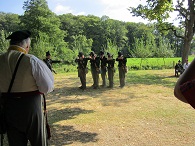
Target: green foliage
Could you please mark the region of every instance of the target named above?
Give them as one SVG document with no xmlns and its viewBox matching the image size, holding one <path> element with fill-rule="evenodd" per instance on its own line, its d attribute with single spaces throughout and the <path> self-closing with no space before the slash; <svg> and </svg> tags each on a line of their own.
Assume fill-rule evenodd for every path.
<svg viewBox="0 0 195 146">
<path fill-rule="evenodd" d="M 24 28 L 29 29 L 32 33 L 32 52 L 36 54 L 38 56 L 42 58 L 46 51 L 50 51 L 53 56 L 58 56 L 58 59 L 63 59 L 67 57 L 67 54 L 62 54 L 66 51 L 67 47 L 67 43 L 64 41 L 65 31 L 61 30 L 60 29 L 60 24 L 61 26 L 60 20 L 48 7 L 46 0 L 28 0 L 24 2 L 24 7 L 25 12 L 23 16 L 21 16 L 21 22 Z"/>
<path fill-rule="evenodd" d="M 132 57 L 139 57 L 143 59 L 150 57 L 170 57 L 174 54 L 181 57 L 182 51 L 181 49 L 184 41 L 175 37 L 173 32 L 167 30 L 162 33 L 159 30 L 161 25 L 151 24 L 137 23 L 127 22 L 127 23 L 120 21 L 111 19 L 107 16 L 102 16 L 101 18 L 91 15 L 86 16 L 82 15 L 75 16 L 72 14 L 65 14 L 57 16 L 49 9 L 46 0 L 26 0 L 23 7 L 25 11 L 24 15 L 20 16 L 16 14 L 4 13 L 0 13 L 0 29 L 5 30 L 6 34 L 7 34 L 18 29 L 29 29 L 32 33 L 31 53 L 41 58 L 45 57 L 45 52 L 50 51 L 53 57 L 58 60 L 68 61 L 73 63 L 75 58 L 81 50 L 86 56 L 92 50 L 99 54 L 100 49 L 112 54 L 116 57 L 118 50 L 122 51 L 127 57 L 130 51 Z M 147 1 L 149 4 L 147 8 L 154 6 L 155 15 L 162 13 L 167 8 L 169 9 L 170 4 L 166 1 L 159 1 L 159 5 L 155 0 Z M 0 46 L 1 50 L 7 46 L 4 45 L 4 41 L 1 41 Z M 184 31 L 181 29 L 177 28 L 181 35 Z M 157 12 L 157 8 L 161 8 L 161 11 Z M 152 13 L 148 13 L 148 15 L 153 15 Z M 162 6 L 167 3 L 167 6 Z"/>
<path fill-rule="evenodd" d="M 163 39 L 161 36 L 158 41 L 158 45 L 156 49 L 154 49 L 154 51 L 155 55 L 153 56 L 158 57 L 164 57 L 162 58 L 169 57 L 173 57 L 173 49 L 172 51 L 171 46 L 167 39 Z"/>
<path fill-rule="evenodd" d="M 36 43 L 33 44 L 31 50 L 30 48 L 30 53 L 32 54 L 36 54 L 37 57 L 41 58 L 45 58 L 45 52 L 47 51 L 51 51 L 52 49 L 53 44 L 49 42 L 48 41 L 48 37 L 46 35 L 42 35 L 40 32 L 40 36 L 37 38 L 36 39 Z"/>
<path fill-rule="evenodd" d="M 160 22 L 164 21 L 165 20 L 170 17 L 170 12 L 172 12 L 174 10 L 170 1 L 168 0 L 147 0 L 146 3 L 148 4 L 144 5 L 139 4 L 137 8 L 131 7 L 129 8 L 130 12 L 134 14 L 136 16 L 140 16 L 145 19 L 146 18 L 150 20 L 156 20 Z"/>
<path fill-rule="evenodd" d="M 65 33 L 64 31 L 60 30 L 60 21 L 58 17 L 50 10 L 49 9 L 46 1 L 44 0 L 26 0 L 28 1 L 24 2 L 24 8 L 25 12 L 23 16 L 21 16 L 21 22 L 24 28 L 25 28 L 31 31 L 32 33 L 32 38 L 34 38 L 34 41 L 33 39 L 32 44 L 37 42 L 39 38 L 40 37 L 44 35 L 45 35 L 47 39 L 44 40 L 54 44 L 54 46 L 58 45 L 59 43 L 63 42 L 64 37 Z"/>
<path fill-rule="evenodd" d="M 162 31 L 169 30 L 173 31 L 174 35 L 178 38 L 182 39 L 184 43 L 182 48 L 184 48 L 182 54 L 182 63 L 188 57 L 190 50 L 191 43 L 193 39 L 195 31 L 194 30 L 195 13 L 194 12 L 195 8 L 194 1 L 192 0 L 188 0 L 187 3 L 187 7 L 184 5 L 186 1 L 184 0 L 181 1 L 177 0 L 177 4 L 173 5 L 171 0 L 147 0 L 145 5 L 140 4 L 138 7 L 134 8 L 135 7 L 130 7 L 129 9 L 132 14 L 136 16 L 140 16 L 145 19 L 152 20 L 156 20 L 159 26 L 159 30 Z M 179 20 L 179 26 L 181 30 L 184 30 L 181 36 L 179 33 L 178 35 L 176 27 L 172 24 L 174 23 L 169 22 L 168 18 L 170 18 L 170 12 L 171 12 L 174 11 L 178 12 L 177 20 Z"/>
<path fill-rule="evenodd" d="M 78 56 L 78 52 L 82 52 L 86 55 L 87 54 L 91 51 L 93 40 L 91 39 L 87 39 L 86 36 L 82 35 L 77 35 L 79 36 L 72 36 L 73 40 L 74 41 L 70 44 L 69 45 L 72 51 L 75 52 L 75 58 L 76 56 L 77 54 Z"/>
<path fill-rule="evenodd" d="M 4 30 L 8 32 L 12 32 L 19 29 L 20 27 L 19 22 L 20 24 L 19 16 L 18 14 L 6 13 L 0 12 L 0 30 Z"/>
<path fill-rule="evenodd" d="M 148 41 L 148 43 L 144 42 L 144 41 L 143 37 L 142 39 L 139 39 L 135 38 L 135 49 L 131 50 L 131 52 L 130 52 L 133 57 L 142 58 L 148 58 L 152 56 L 152 45 L 153 45 L 155 44 L 150 44 L 152 43 Z"/>
<path fill-rule="evenodd" d="M 1 54 L 7 51 L 9 45 L 9 41 L 5 39 L 7 35 L 7 33 L 3 30 L 1 30 L 0 33 L 0 54 Z"/>
<path fill-rule="evenodd" d="M 75 53 L 71 50 L 66 48 L 61 47 L 63 48 L 59 48 L 61 49 L 57 52 L 56 57 L 56 59 L 60 59 L 61 60 L 69 63 L 74 64 L 75 57 Z"/>
<path fill-rule="evenodd" d="M 113 58 L 116 58 L 117 56 L 118 51 L 119 51 L 117 46 L 116 43 L 115 43 L 108 39 L 107 42 L 107 48 L 104 48 L 104 51 L 107 52 L 109 52 L 112 56 L 113 54 Z"/>
</svg>

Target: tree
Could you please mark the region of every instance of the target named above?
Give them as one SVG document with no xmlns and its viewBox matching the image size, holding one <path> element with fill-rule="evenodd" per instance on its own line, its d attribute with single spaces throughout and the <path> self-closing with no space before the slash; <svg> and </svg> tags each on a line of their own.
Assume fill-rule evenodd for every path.
<svg viewBox="0 0 195 146">
<path fill-rule="evenodd" d="M 6 32 L 3 30 L 1 30 L 0 33 L 0 54 L 1 54 L 7 51 L 7 50 L 9 46 L 9 41 L 5 39 L 6 37 Z"/>
<path fill-rule="evenodd" d="M 113 54 L 113 58 L 117 58 L 117 54 L 119 50 L 117 45 L 115 45 L 117 44 L 113 42 L 109 39 L 107 39 L 107 45 L 106 46 L 108 47 L 103 50 L 106 51 L 110 53 L 112 56 Z"/>
<path fill-rule="evenodd" d="M 171 30 L 174 32 L 175 36 L 184 40 L 182 57 L 182 61 L 183 63 L 188 56 L 190 50 L 191 44 L 195 31 L 195 1 L 193 0 L 177 0 L 177 4 L 173 6 L 173 2 L 170 0 L 147 0 L 146 3 L 148 4 L 144 5 L 139 4 L 137 8 L 131 7 L 129 8 L 130 12 L 131 13 L 135 16 L 141 16 L 142 18 L 150 20 L 150 21 L 154 20 L 158 21 L 159 29 L 163 31 L 167 30 Z M 184 34 L 182 35 L 177 34 L 177 30 L 174 28 L 176 28 L 173 23 L 168 22 L 168 18 L 170 18 L 170 15 L 172 11 L 178 12 L 178 20 L 180 25 L 178 26 L 182 29 L 184 29 Z M 185 7 L 185 2 L 187 2 L 187 7 Z"/>
<path fill-rule="evenodd" d="M 28 0 L 24 2 L 24 6 L 23 7 L 25 11 L 23 16 L 21 16 L 21 21 L 23 28 L 30 30 L 32 33 L 32 43 L 33 49 L 44 49 L 39 46 L 40 40 L 45 42 L 45 44 L 49 44 L 50 45 L 42 46 L 47 50 L 51 51 L 52 54 L 61 56 L 64 58 L 66 57 L 61 55 L 65 47 L 66 49 L 68 45 L 64 41 L 65 32 L 59 29 L 61 24 L 59 19 L 48 7 L 46 0 Z M 34 52 L 38 52 L 36 51 L 34 50 Z M 66 55 L 68 54 L 63 54 Z"/>
<path fill-rule="evenodd" d="M 7 32 L 11 32 L 15 31 L 19 29 L 19 24 L 20 22 L 19 15 L 17 14 L 8 13 L 0 12 L 0 30 L 5 30 Z"/>
<path fill-rule="evenodd" d="M 86 36 L 80 35 L 76 36 L 72 36 L 74 40 L 72 44 L 70 44 L 71 50 L 73 50 L 73 52 L 75 52 L 76 56 L 79 52 L 83 52 L 85 55 L 89 55 L 88 54 L 91 50 L 93 40 L 91 39 L 87 39 Z"/>
<path fill-rule="evenodd" d="M 130 50 L 131 56 L 137 58 L 141 58 L 140 67 L 141 69 L 142 65 L 142 61 L 147 58 L 152 57 L 153 53 L 152 54 L 153 46 L 155 49 L 155 45 L 151 42 L 153 42 L 152 40 L 148 39 L 146 43 L 144 40 L 144 38 L 138 39 L 140 38 L 135 38 L 135 45 L 133 50 Z"/>
</svg>

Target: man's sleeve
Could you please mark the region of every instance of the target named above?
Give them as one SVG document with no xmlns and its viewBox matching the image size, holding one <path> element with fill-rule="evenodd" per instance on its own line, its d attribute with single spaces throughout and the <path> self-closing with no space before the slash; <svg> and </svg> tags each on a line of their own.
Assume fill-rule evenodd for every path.
<svg viewBox="0 0 195 146">
<path fill-rule="evenodd" d="M 47 93 L 53 91 L 54 85 L 54 79 L 53 75 L 51 71 L 43 61 L 34 56 L 32 56 L 31 59 L 32 70 L 32 74 L 35 80 L 38 87 L 39 91 L 43 93 Z"/>
</svg>

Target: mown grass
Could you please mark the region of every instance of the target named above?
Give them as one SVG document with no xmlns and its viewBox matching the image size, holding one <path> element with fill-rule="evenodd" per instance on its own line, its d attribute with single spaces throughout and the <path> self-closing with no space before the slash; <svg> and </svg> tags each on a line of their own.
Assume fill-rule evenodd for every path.
<svg viewBox="0 0 195 146">
<path fill-rule="evenodd" d="M 173 95 L 173 88 L 178 78 L 174 78 L 174 70 L 140 70 L 138 71 L 128 71 L 126 79 L 126 85 L 123 89 L 119 88 L 118 73 L 115 74 L 115 87 L 112 89 L 102 88 L 95 90 L 90 87 L 92 84 L 91 74 L 87 73 L 87 90 L 84 92 L 78 89 L 80 82 L 77 73 L 60 73 L 55 76 L 55 91 L 47 95 L 48 118 L 51 126 L 52 136 L 50 143 L 52 146 L 73 145 L 79 145 L 116 146 L 156 146 L 158 145 L 163 146 L 167 145 L 172 146 L 194 146 L 195 117 L 193 108 L 188 105 L 177 100 Z"/>
</svg>

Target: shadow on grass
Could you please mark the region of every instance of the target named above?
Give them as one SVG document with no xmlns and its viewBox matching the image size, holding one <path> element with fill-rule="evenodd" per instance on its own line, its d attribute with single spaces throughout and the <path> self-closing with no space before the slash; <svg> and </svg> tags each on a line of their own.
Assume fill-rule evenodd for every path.
<svg viewBox="0 0 195 146">
<path fill-rule="evenodd" d="M 60 146 L 64 145 L 68 145 L 72 144 L 76 142 L 82 143 L 95 142 L 98 140 L 97 137 L 97 133 L 84 132 L 76 130 L 73 126 L 52 126 L 51 128 L 52 134 L 52 138 L 49 143 L 51 145 Z"/>
<path fill-rule="evenodd" d="M 87 110 L 79 108 L 63 108 L 65 109 L 57 110 L 50 110 L 48 114 L 49 118 L 49 123 L 53 124 L 53 123 L 62 121 L 64 120 L 73 119 L 77 116 L 81 114 L 87 114 L 95 112 L 92 110 Z"/>
<path fill-rule="evenodd" d="M 160 85 L 171 88 L 174 86 L 175 82 L 174 80 L 172 81 L 171 79 L 176 77 L 172 76 L 163 76 L 152 74 L 153 75 L 147 74 L 145 74 L 141 76 L 142 75 L 138 75 L 134 73 L 129 75 L 126 78 L 126 82 L 129 84 L 138 84 L 153 85 Z"/>
<path fill-rule="evenodd" d="M 88 114 L 93 112 L 93 110 L 87 110 L 79 108 L 64 108 L 66 109 L 57 110 L 53 110 L 49 111 L 48 116 L 50 118 L 48 118 L 50 125 L 52 136 L 52 137 L 49 143 L 51 145 L 59 146 L 64 145 L 68 145 L 76 142 L 85 143 L 92 142 L 96 142 L 97 140 L 96 136 L 98 135 L 97 133 L 85 132 L 80 131 L 73 128 L 75 127 L 71 126 L 61 126 L 60 124 L 56 123 L 64 120 L 73 119 L 80 114 Z"/>
</svg>

